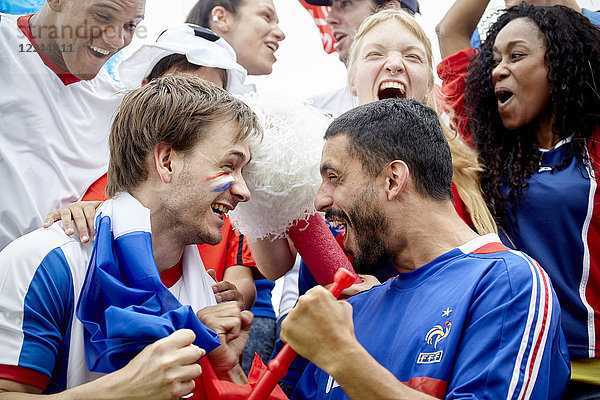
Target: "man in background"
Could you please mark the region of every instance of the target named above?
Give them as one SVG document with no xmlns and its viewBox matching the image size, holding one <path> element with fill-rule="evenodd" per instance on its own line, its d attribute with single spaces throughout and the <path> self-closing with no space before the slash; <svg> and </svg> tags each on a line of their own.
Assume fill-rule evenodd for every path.
<svg viewBox="0 0 600 400">
<path fill-rule="evenodd" d="M 16 238 L 41 226 L 45 215 L 52 210 L 79 199 L 90 185 L 106 171 L 108 163 L 108 138 L 111 120 L 122 98 L 118 88 L 102 67 L 109 58 L 131 42 L 137 26 L 144 17 L 145 0 L 47 0 L 36 14 L 21 16 L 0 14 L 0 46 L 3 56 L 0 60 L 0 85 L 3 89 L 0 95 L 0 108 L 3 118 L 0 128 L 0 179 L 7 190 L 0 191 L 0 250 Z"/>
<path fill-rule="evenodd" d="M 335 40 L 334 47 L 343 63 L 347 63 L 349 52 L 354 36 L 364 19 L 383 8 L 401 8 L 413 15 L 419 11 L 418 0 L 305 0 L 308 4 L 320 6 L 332 6 L 326 20 L 332 29 L 333 36 Z M 336 117 L 353 107 L 351 94 L 346 84 L 344 87 L 312 97 L 309 100 L 314 107 L 326 113 Z"/>
</svg>

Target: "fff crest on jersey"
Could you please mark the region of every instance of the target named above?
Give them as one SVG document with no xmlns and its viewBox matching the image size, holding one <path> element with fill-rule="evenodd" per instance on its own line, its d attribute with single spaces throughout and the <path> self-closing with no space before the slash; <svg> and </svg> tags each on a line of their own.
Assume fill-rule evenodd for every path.
<svg viewBox="0 0 600 400">
<path fill-rule="evenodd" d="M 452 325 L 450 321 L 446 321 L 442 326 L 438 324 L 429 330 L 425 336 L 425 342 L 436 350 L 439 343 L 449 335 Z M 439 350 L 432 352 L 420 352 L 417 359 L 417 364 L 429 364 L 442 362 L 443 350 Z M 452 310 L 448 309 L 442 313 L 444 316 L 448 316 Z"/>
</svg>

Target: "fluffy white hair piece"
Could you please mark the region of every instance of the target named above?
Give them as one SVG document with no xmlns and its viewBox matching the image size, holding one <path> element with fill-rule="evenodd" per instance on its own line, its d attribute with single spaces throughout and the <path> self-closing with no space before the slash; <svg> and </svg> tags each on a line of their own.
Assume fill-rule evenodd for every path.
<svg viewBox="0 0 600 400">
<path fill-rule="evenodd" d="M 252 159 L 244 169 L 244 177 L 252 196 L 249 202 L 238 204 L 235 210 L 229 212 L 230 221 L 235 228 L 249 239 L 254 240 L 267 237 L 275 238 L 286 237 L 286 232 L 295 220 L 305 220 L 316 212 L 314 205 L 314 199 L 321 182 L 319 167 L 323 143 L 323 136 L 332 119 L 322 114 L 312 107 L 302 102 L 279 95 L 251 93 L 239 96 L 257 115 L 263 128 L 264 136 L 262 142 L 255 139 L 250 144 Z"/>
</svg>

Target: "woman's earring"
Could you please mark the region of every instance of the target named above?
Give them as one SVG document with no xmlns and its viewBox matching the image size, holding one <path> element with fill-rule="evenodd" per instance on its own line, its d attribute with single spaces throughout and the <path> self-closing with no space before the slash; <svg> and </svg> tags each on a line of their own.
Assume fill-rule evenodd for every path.
<svg viewBox="0 0 600 400">
<path fill-rule="evenodd" d="M 229 29 L 225 23 L 226 22 L 223 22 L 223 26 L 220 29 L 224 32 L 228 32 L 229 30 Z M 219 17 L 215 15 L 211 17 L 213 22 L 217 22 L 222 21 L 218 18 Z"/>
</svg>

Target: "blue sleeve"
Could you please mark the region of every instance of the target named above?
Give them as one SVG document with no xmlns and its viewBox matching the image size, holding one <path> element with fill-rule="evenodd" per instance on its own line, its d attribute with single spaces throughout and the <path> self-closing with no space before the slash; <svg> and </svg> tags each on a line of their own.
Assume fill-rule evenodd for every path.
<svg viewBox="0 0 600 400">
<path fill-rule="evenodd" d="M 566 344 L 560 324 L 560 308 L 548 277 L 534 261 L 521 253 L 516 253 L 510 258 L 516 263 L 526 263 L 528 267 L 507 265 L 502 274 L 491 274 L 480 282 L 472 300 L 471 306 L 465 320 L 460 345 L 455 357 L 451 378 L 446 395 L 447 399 L 467 398 L 486 399 L 518 399 L 522 398 L 559 399 L 568 379 L 570 369 Z"/>
<path fill-rule="evenodd" d="M 600 27 L 600 11 L 593 11 L 583 8 L 582 10 L 582 14 L 589 19 L 592 23 L 598 27 Z"/>
<path fill-rule="evenodd" d="M 472 35 L 471 40 L 471 47 L 478 50 L 481 44 L 481 39 L 478 30 L 478 28 L 476 28 Z"/>
<path fill-rule="evenodd" d="M 313 287 L 317 286 L 318 284 L 316 280 L 303 260 L 302 260 L 300 264 L 298 282 L 299 296 L 304 295 L 307 291 Z"/>
<path fill-rule="evenodd" d="M 289 400 L 300 400 L 317 399 L 317 375 L 320 371 L 313 363 L 309 363 L 297 384 Z"/>
<path fill-rule="evenodd" d="M 70 268 L 61 249 L 57 248 L 47 254 L 39 265 L 28 268 L 20 263 L 2 266 L 8 270 L 4 276 L 2 295 L 6 296 L 0 304 L 0 314 L 4 315 L 0 328 L 3 332 L 3 342 L 20 349 L 11 348 L 9 352 L 18 351 L 18 360 L 14 360 L 10 354 L 0 354 L 0 363 L 28 368 L 60 380 L 60 375 L 66 374 L 66 362 L 61 363 L 57 361 L 62 358 L 66 360 L 69 347 L 69 336 L 73 314 L 74 300 L 73 284 Z"/>
<path fill-rule="evenodd" d="M 271 281 L 267 279 L 254 280 L 256 291 L 256 297 L 255 302 L 253 306 L 250 311 L 256 316 L 265 318 L 276 319 L 276 315 L 273 307 L 272 298 L 272 291 L 275 286 L 275 282 Z"/>
</svg>

